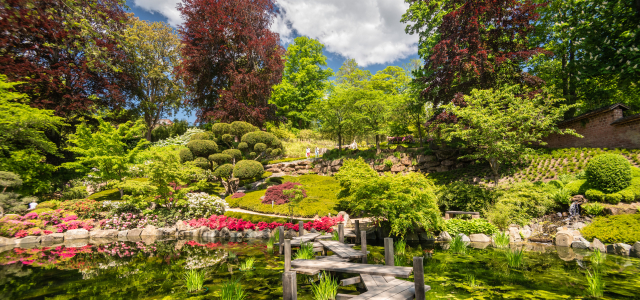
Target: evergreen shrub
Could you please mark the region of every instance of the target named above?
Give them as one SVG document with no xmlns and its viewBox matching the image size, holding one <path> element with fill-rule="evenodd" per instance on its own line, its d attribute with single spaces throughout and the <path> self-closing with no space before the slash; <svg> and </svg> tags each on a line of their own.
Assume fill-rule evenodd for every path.
<svg viewBox="0 0 640 300">
<path fill-rule="evenodd" d="M 230 134 L 231 132 L 231 125 L 227 123 L 216 123 L 212 125 L 212 132 L 215 136 L 219 138 L 223 136 L 225 134 Z"/>
<path fill-rule="evenodd" d="M 597 238 L 604 243 L 623 243 L 632 244 L 640 240 L 640 214 L 628 214 L 624 215 L 618 215 L 598 217 L 594 219 L 594 222 L 585 227 L 581 231 L 582 234 L 586 239 L 591 240 Z"/>
<path fill-rule="evenodd" d="M 274 143 L 279 140 L 272 134 L 267 132 L 259 131 L 254 131 L 256 132 L 251 132 L 246 134 L 241 138 L 241 142 L 243 142 L 247 143 L 250 147 L 260 143 L 267 145 L 277 146 Z"/>
<path fill-rule="evenodd" d="M 193 161 L 194 159 L 192 152 L 188 149 L 181 149 L 179 153 L 180 159 L 182 163 L 185 163 L 189 161 Z"/>
<path fill-rule="evenodd" d="M 595 189 L 587 189 L 585 193 L 585 197 L 590 200 L 595 201 L 604 201 L 605 199 L 605 193 L 602 192 L 602 191 Z"/>
<path fill-rule="evenodd" d="M 218 146 L 215 142 L 208 140 L 193 140 L 186 144 L 189 149 L 195 157 L 207 157 L 212 154 L 218 152 Z"/>
<path fill-rule="evenodd" d="M 240 142 L 238 145 L 238 149 L 241 151 L 245 151 L 249 148 L 247 143 L 245 142 Z"/>
<path fill-rule="evenodd" d="M 233 170 L 233 165 L 231 164 L 223 164 L 216 168 L 214 172 L 213 171 L 213 175 L 219 178 L 230 178 L 232 174 Z"/>
<path fill-rule="evenodd" d="M 595 157 L 588 162 L 586 172 L 587 180 L 596 188 L 606 193 L 615 193 L 629 186 L 632 178 L 631 165 L 627 159 L 621 155 L 615 154 L 604 154 Z"/>
<path fill-rule="evenodd" d="M 215 137 L 213 133 L 209 132 L 199 132 L 201 133 L 197 133 L 191 136 L 191 141 L 198 140 L 208 140 L 215 141 Z"/>
<path fill-rule="evenodd" d="M 194 161 L 195 165 L 198 167 L 202 169 L 207 169 L 210 167 L 209 162 L 206 158 L 202 157 L 197 157 Z"/>
<path fill-rule="evenodd" d="M 264 167 L 260 162 L 252 160 L 242 160 L 237 162 L 235 166 L 233 171 L 233 175 L 237 178 L 245 179 L 246 178 L 252 178 L 261 175 L 264 171 Z"/>
<path fill-rule="evenodd" d="M 267 148 L 267 145 L 263 143 L 256 143 L 254 147 L 254 151 L 258 153 L 264 152 Z"/>
<path fill-rule="evenodd" d="M 230 134 L 231 134 L 238 137 L 242 137 L 248 133 L 257 131 L 260 130 L 256 127 L 246 122 L 239 121 L 235 121 L 230 124 Z"/>
<path fill-rule="evenodd" d="M 217 154 L 213 154 L 208 157 L 209 160 L 216 163 L 216 164 L 221 165 L 229 163 L 231 163 L 233 158 L 229 154 L 219 153 Z"/>
<path fill-rule="evenodd" d="M 445 230 L 452 236 L 459 235 L 457 234 L 464 233 L 465 235 L 476 234 L 485 234 L 491 236 L 498 233 L 499 229 L 494 225 L 490 223 L 484 219 L 473 219 L 469 220 L 457 219 L 450 219 L 445 221 Z"/>
<path fill-rule="evenodd" d="M 236 149 L 227 149 L 222 152 L 222 154 L 226 154 L 232 157 L 233 158 L 235 158 L 235 161 L 238 162 L 241 160 L 242 160 L 242 153 L 240 150 Z"/>
</svg>

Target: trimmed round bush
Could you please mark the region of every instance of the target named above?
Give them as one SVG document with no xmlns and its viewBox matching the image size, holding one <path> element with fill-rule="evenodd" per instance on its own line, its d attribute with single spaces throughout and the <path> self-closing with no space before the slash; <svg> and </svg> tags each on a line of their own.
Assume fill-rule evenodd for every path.
<svg viewBox="0 0 640 300">
<path fill-rule="evenodd" d="M 604 154 L 595 157 L 588 162 L 586 170 L 587 181 L 594 187 L 606 193 L 615 193 L 629 186 L 632 178 L 631 165 L 627 159 L 620 155 L 616 154 Z"/>
<path fill-rule="evenodd" d="M 233 170 L 233 165 L 229 164 L 224 164 L 218 167 L 217 167 L 213 173 L 214 176 L 221 178 L 230 178 L 232 174 Z"/>
<path fill-rule="evenodd" d="M 241 142 L 238 144 L 238 148 L 240 151 L 244 151 L 248 150 L 249 147 L 247 143 L 245 142 Z"/>
<path fill-rule="evenodd" d="M 182 163 L 188 162 L 189 161 L 193 161 L 194 159 L 192 152 L 188 149 L 181 149 L 179 153 L 180 158 Z"/>
<path fill-rule="evenodd" d="M 264 172 L 264 167 L 260 162 L 252 160 L 244 160 L 237 162 L 234 168 L 233 173 L 236 178 L 244 179 L 251 178 L 262 175 Z"/>
<path fill-rule="evenodd" d="M 217 137 L 221 137 L 225 134 L 230 134 L 231 132 L 231 125 L 227 123 L 216 123 L 212 125 L 212 133 Z"/>
<path fill-rule="evenodd" d="M 256 143 L 254 147 L 254 151 L 259 153 L 265 151 L 267 149 L 267 145 L 263 143 Z"/>
<path fill-rule="evenodd" d="M 221 139 L 223 142 L 228 143 L 232 143 L 234 140 L 233 136 L 229 134 L 224 134 Z"/>
<path fill-rule="evenodd" d="M 192 153 L 196 157 L 207 157 L 212 154 L 218 152 L 218 145 L 214 141 L 208 140 L 193 140 L 188 143 L 187 146 Z"/>
<path fill-rule="evenodd" d="M 256 153 L 254 152 L 250 152 L 249 156 L 252 157 L 256 157 Z"/>
<path fill-rule="evenodd" d="M 620 203 L 622 201 L 623 197 L 620 193 L 613 193 L 611 194 L 605 194 L 604 198 L 606 202 L 610 203 L 615 205 L 616 204 Z"/>
<path fill-rule="evenodd" d="M 268 145 L 273 145 L 278 141 L 280 141 L 272 134 L 267 132 L 259 131 L 254 131 L 256 132 L 251 132 L 246 134 L 242 136 L 241 140 L 242 142 L 246 142 L 250 147 L 255 145 L 259 143 L 262 143 Z"/>
<path fill-rule="evenodd" d="M 273 149 L 270 154 L 272 155 L 270 156 L 279 156 L 281 154 L 281 150 L 279 149 Z"/>
<path fill-rule="evenodd" d="M 191 141 L 198 140 L 208 140 L 215 141 L 215 137 L 213 133 L 209 132 L 202 132 L 194 134 L 193 134 L 190 139 Z"/>
<path fill-rule="evenodd" d="M 602 192 L 602 191 L 595 189 L 587 189 L 585 193 L 585 197 L 590 200 L 595 201 L 604 201 L 605 199 L 605 193 Z"/>
<path fill-rule="evenodd" d="M 251 124 L 246 122 L 238 121 L 236 121 L 231 123 L 230 128 L 231 128 L 230 133 L 235 136 L 240 137 L 241 137 L 250 132 L 258 131 L 259 129 Z"/>
<path fill-rule="evenodd" d="M 218 165 L 222 165 L 227 164 L 232 162 L 232 156 L 231 156 L 227 154 L 220 153 L 218 154 L 213 154 L 208 157 L 209 160 L 218 164 Z"/>
<path fill-rule="evenodd" d="M 194 161 L 197 167 L 204 169 L 208 169 L 210 167 L 209 162 L 206 158 L 202 157 L 197 157 Z"/>
<path fill-rule="evenodd" d="M 228 149 L 221 152 L 224 154 L 230 155 L 233 159 L 234 157 L 237 163 L 238 162 L 242 160 L 242 153 L 240 150 L 234 149 Z"/>
</svg>

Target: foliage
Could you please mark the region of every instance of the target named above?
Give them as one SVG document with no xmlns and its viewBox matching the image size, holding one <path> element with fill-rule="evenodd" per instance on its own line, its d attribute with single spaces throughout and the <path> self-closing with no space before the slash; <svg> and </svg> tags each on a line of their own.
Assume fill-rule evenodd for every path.
<svg viewBox="0 0 640 300">
<path fill-rule="evenodd" d="M 235 121 L 230 124 L 230 134 L 238 138 L 240 138 L 247 134 L 247 133 L 259 131 L 259 128 L 249 123 L 242 121 Z"/>
<path fill-rule="evenodd" d="M 506 248 L 509 246 L 510 242 L 510 237 L 508 233 L 504 232 L 499 232 L 499 233 L 495 235 L 493 239 L 495 243 L 496 247 L 501 248 Z"/>
<path fill-rule="evenodd" d="M 184 272 L 184 279 L 186 287 L 188 292 L 194 292 L 203 289 L 204 284 L 205 276 L 204 270 L 201 270 L 191 269 Z"/>
<path fill-rule="evenodd" d="M 438 204 L 443 211 L 453 210 L 477 212 L 481 212 L 489 206 L 493 199 L 494 195 L 492 191 L 487 188 L 480 185 L 471 184 L 459 181 L 444 185 L 439 185 L 436 194 L 438 198 Z"/>
<path fill-rule="evenodd" d="M 568 189 L 563 187 L 555 191 L 551 196 L 555 202 L 561 205 L 567 205 L 571 204 L 571 197 L 572 199 L 571 191 Z"/>
<path fill-rule="evenodd" d="M 558 129 L 556 125 L 568 107 L 560 103 L 564 100 L 552 97 L 544 93 L 526 96 L 516 96 L 528 93 L 525 89 L 518 86 L 508 86 L 494 90 L 473 90 L 469 96 L 460 96 L 450 104 L 443 106 L 443 109 L 459 118 L 459 123 L 442 125 L 443 132 L 448 135 L 446 139 L 450 141 L 458 139 L 464 142 L 469 146 L 476 147 L 476 151 L 462 157 L 473 159 L 483 159 L 489 162 L 497 185 L 500 174 L 500 166 L 507 163 L 516 163 L 522 160 L 526 155 L 535 152 L 529 147 L 532 143 L 545 144 L 543 138 L 552 133 L 561 134 L 568 134 L 581 137 L 571 129 Z"/>
<path fill-rule="evenodd" d="M 285 182 L 300 182 L 307 193 L 307 197 L 300 203 L 294 211 L 294 216 L 310 217 L 317 216 L 324 216 L 328 214 L 337 215 L 338 211 L 337 207 L 338 203 L 336 192 L 340 188 L 338 181 L 332 177 L 315 175 L 304 175 L 296 177 L 283 176 Z M 231 195 L 225 199 L 230 207 L 236 207 L 258 212 L 282 215 L 288 215 L 288 208 L 284 205 L 275 205 L 272 207 L 271 203 L 263 204 L 260 197 L 265 196 L 266 189 L 257 191 L 247 192 L 245 197 L 233 199 Z"/>
<path fill-rule="evenodd" d="M 277 106 L 277 115 L 284 117 L 292 122 L 295 127 L 299 129 L 308 128 L 312 120 L 312 116 L 307 108 L 311 104 L 324 96 L 324 92 L 327 86 L 327 79 L 334 74 L 331 69 L 321 69 L 327 66 L 326 57 L 323 53 L 324 45 L 314 39 L 305 36 L 295 37 L 293 43 L 289 44 L 285 58 L 283 77 L 282 82 L 274 86 L 270 101 Z"/>
<path fill-rule="evenodd" d="M 194 159 L 193 155 L 189 149 L 181 149 L 179 153 L 181 163 L 185 163 L 189 161 L 193 161 Z"/>
<path fill-rule="evenodd" d="M 226 1 L 187 0 L 177 5 L 184 21 L 179 30 L 184 45 L 182 53 L 183 60 L 178 72 L 184 79 L 186 85 L 194 88 L 188 103 L 198 110 L 197 114 L 200 120 L 219 120 L 225 122 L 240 120 L 260 125 L 274 117 L 274 107 L 268 106 L 268 100 L 271 94 L 272 86 L 280 82 L 282 75 L 284 50 L 279 44 L 278 34 L 270 31 L 271 20 L 277 11 L 272 0 L 242 0 L 230 2 Z M 238 10 L 246 13 L 237 14 Z M 228 18 L 234 14 L 235 18 Z"/>
<path fill-rule="evenodd" d="M 356 133 L 358 125 L 355 118 L 354 104 L 355 99 L 351 95 L 355 87 L 344 85 L 338 85 L 329 89 L 329 96 L 325 99 L 317 100 L 311 108 L 318 121 L 322 125 L 319 129 L 320 132 L 328 135 L 337 137 L 339 149 L 342 149 L 343 141 L 343 136 Z"/>
<path fill-rule="evenodd" d="M 369 172 L 363 170 L 370 167 L 361 159 L 351 161 L 346 159 L 336 177 L 344 189 L 342 194 L 345 207 L 351 212 L 366 211 L 376 223 L 387 219 L 391 226 L 391 233 L 402 237 L 409 230 L 417 226 L 429 231 L 440 228 L 442 223 L 433 184 L 422 175 L 413 172 L 406 175 L 398 174 L 386 174 L 380 177 L 375 171 Z M 367 174 L 357 180 L 347 179 L 348 174 L 360 173 Z"/>
<path fill-rule="evenodd" d="M 527 225 L 532 218 L 540 217 L 551 211 L 556 205 L 555 201 L 551 198 L 548 192 L 543 187 L 527 182 L 522 182 L 511 185 L 500 191 L 500 195 L 496 199 L 495 205 L 486 210 L 484 214 L 489 221 L 501 229 L 506 229 L 509 224 L 519 224 L 523 226 Z"/>
<path fill-rule="evenodd" d="M 466 254 L 467 250 L 467 243 L 463 241 L 461 233 L 457 235 L 453 236 L 451 241 L 449 244 L 449 250 L 453 252 L 453 253 L 462 254 Z"/>
<path fill-rule="evenodd" d="M 593 222 L 585 227 L 581 231 L 582 235 L 587 239 L 591 240 L 597 238 L 604 243 L 623 243 L 632 244 L 640 240 L 640 214 L 632 214 L 628 215 L 622 215 L 604 216 L 595 218 Z"/>
<path fill-rule="evenodd" d="M 340 196 L 345 197 L 351 194 L 353 188 L 364 183 L 378 178 L 378 173 L 369 166 L 361 157 L 357 159 L 348 159 L 344 160 L 339 172 L 335 174 L 335 178 L 340 182 L 340 186 L 344 189 L 340 191 Z"/>
<path fill-rule="evenodd" d="M 3 192 L 5 192 L 7 188 L 13 188 L 21 186 L 23 182 L 20 177 L 20 176 L 14 173 L 10 172 L 8 172 L 0 171 L 0 184 L 3 188 Z"/>
<path fill-rule="evenodd" d="M 226 179 L 232 178 L 231 177 L 233 173 L 233 165 L 231 164 L 223 164 L 215 169 L 213 175 L 219 178 Z"/>
<path fill-rule="evenodd" d="M 593 273 L 587 270 L 587 281 L 588 285 L 587 292 L 588 292 L 590 296 L 598 298 L 603 296 L 605 287 L 605 284 L 600 273 L 597 268 L 593 270 Z"/>
<path fill-rule="evenodd" d="M 601 204 L 596 202 L 592 202 L 590 203 L 586 203 L 580 206 L 581 208 L 584 212 L 584 214 L 591 216 L 598 216 L 602 215 L 604 210 L 604 206 Z"/>
<path fill-rule="evenodd" d="M 102 204 L 97 201 L 89 199 L 77 199 L 75 200 L 70 200 L 64 201 L 59 204 L 58 208 L 73 213 L 82 219 L 89 218 L 94 218 L 98 217 L 98 213 L 102 210 Z"/>
<path fill-rule="evenodd" d="M 214 162 L 218 165 L 230 164 L 231 163 L 233 158 L 228 154 L 220 153 L 215 154 L 209 155 L 208 159 L 213 162 Z"/>
<path fill-rule="evenodd" d="M 158 220 L 156 216 L 145 216 L 141 214 L 127 213 L 123 213 L 119 214 L 115 214 L 106 219 L 100 220 L 100 227 L 105 230 L 112 229 L 122 231 L 122 230 L 141 229 L 145 228 L 148 225 L 157 225 Z"/>
<path fill-rule="evenodd" d="M 230 280 L 224 283 L 223 284 L 221 290 L 221 300 L 243 300 L 246 298 L 246 294 L 241 284 L 239 279 L 235 280 Z"/>
<path fill-rule="evenodd" d="M 186 204 L 185 201 L 186 193 L 198 187 L 196 185 L 184 188 L 194 179 L 194 175 L 199 174 L 202 170 L 190 164 L 181 164 L 178 155 L 171 153 L 156 152 L 151 163 L 146 166 L 146 173 L 149 178 L 149 182 L 153 187 L 152 195 L 156 195 L 154 200 L 170 209 L 176 206 L 182 206 Z"/>
<path fill-rule="evenodd" d="M 0 214 L 22 214 L 26 212 L 28 208 L 29 203 L 37 201 L 37 198 L 33 197 L 26 197 L 16 193 L 9 192 L 0 193 Z"/>
<path fill-rule="evenodd" d="M 315 254 L 313 250 L 313 243 L 311 242 L 305 242 L 307 243 L 302 243 L 300 247 L 294 256 L 294 259 L 311 259 L 315 258 Z"/>
<path fill-rule="evenodd" d="M 208 140 L 192 140 L 186 145 L 195 157 L 207 157 L 217 152 L 218 152 L 218 145 L 214 141 Z"/>
<path fill-rule="evenodd" d="M 338 286 L 338 282 L 331 277 L 331 275 L 323 271 L 318 284 L 312 283 L 311 289 L 314 295 L 314 300 L 328 300 L 335 299 L 337 294 Z"/>
<path fill-rule="evenodd" d="M 213 133 L 205 131 L 205 132 L 196 133 L 191 136 L 191 140 L 210 140 L 215 142 L 216 140 L 215 136 Z"/>
<path fill-rule="evenodd" d="M 445 220 L 444 225 L 445 230 L 451 235 L 457 235 L 461 233 L 468 235 L 482 233 L 491 236 L 499 232 L 498 228 L 484 219 L 473 219 L 469 220 L 457 219 L 448 219 L 450 220 Z"/>
<path fill-rule="evenodd" d="M 186 146 L 191 139 L 192 136 L 198 133 L 205 132 L 201 129 L 195 128 L 188 128 L 184 133 L 175 137 L 172 137 L 158 141 L 153 145 L 160 147 L 175 145 L 180 146 Z"/>
<path fill-rule="evenodd" d="M 401 240 L 394 243 L 394 253 L 398 255 L 404 255 L 406 251 L 406 241 L 402 240 Z"/>
<path fill-rule="evenodd" d="M 221 138 L 224 134 L 230 134 L 231 132 L 231 125 L 227 123 L 214 123 L 211 130 L 215 137 Z"/>
<path fill-rule="evenodd" d="M 612 154 L 604 154 L 595 157 L 588 162 L 586 172 L 587 179 L 593 187 L 607 193 L 614 193 L 629 187 L 632 178 L 631 169 L 631 165 L 627 159 L 620 155 Z"/>
<path fill-rule="evenodd" d="M 184 91 L 181 79 L 173 75 L 173 69 L 178 66 L 180 59 L 181 46 L 180 39 L 174 30 L 165 22 L 148 22 L 134 17 L 129 19 L 128 26 L 124 33 L 122 45 L 126 54 L 127 63 L 123 65 L 124 70 L 131 78 L 129 87 L 136 109 L 141 112 L 147 127 L 146 137 L 150 142 L 152 138 L 152 131 L 158 124 L 159 119 L 176 113 L 180 107 Z"/>
<path fill-rule="evenodd" d="M 234 158 L 236 162 L 240 162 L 238 161 L 242 160 L 242 153 L 240 150 L 236 149 L 228 149 L 221 152 L 224 154 L 225 154 L 229 155 Z"/>
<path fill-rule="evenodd" d="M 262 201 L 263 204 L 267 204 L 282 205 L 290 202 L 293 197 L 283 192 L 292 189 L 297 186 L 302 186 L 302 183 L 292 182 L 285 182 L 285 183 L 267 188 L 266 192 Z M 301 190 L 303 197 L 307 196 L 306 190 Z"/>
<path fill-rule="evenodd" d="M 248 258 L 241 264 L 239 269 L 243 271 L 249 271 L 254 269 L 255 258 L 253 257 L 249 257 L 251 258 Z"/>
<path fill-rule="evenodd" d="M 99 108 L 111 108 L 122 106 L 126 98 L 120 87 L 128 84 L 128 77 L 119 64 L 126 61 L 123 49 L 119 47 L 121 42 L 126 19 L 126 2 L 122 0 L 67 0 L 63 1 L 51 0 L 8 0 L 3 2 L 3 8 L 0 12 L 0 27 L 4 29 L 0 35 L 0 48 L 8 50 L 0 54 L 0 74 L 7 74 L 13 80 L 26 80 L 27 84 L 20 86 L 20 90 L 31 97 L 33 107 L 54 110 L 56 115 L 72 118 L 76 116 L 93 112 Z"/>
<path fill-rule="evenodd" d="M 153 129 L 151 133 L 152 142 L 156 143 L 157 142 L 182 135 L 186 133 L 188 129 L 188 124 L 187 120 L 182 120 L 174 119 L 173 124 L 169 125 L 165 125 L 159 126 Z"/>
<path fill-rule="evenodd" d="M 264 172 L 264 167 L 260 162 L 252 160 L 243 160 L 236 163 L 234 167 L 233 173 L 234 177 L 242 179 L 247 179 L 256 177 L 262 175 Z"/>
<path fill-rule="evenodd" d="M 297 207 L 300 203 L 306 196 L 306 191 L 302 189 L 302 187 L 298 185 L 294 185 L 292 188 L 288 189 L 282 191 L 283 195 L 289 198 L 287 205 L 289 209 L 289 214 L 291 222 L 293 222 L 293 214 Z"/>
<path fill-rule="evenodd" d="M 518 269 L 524 267 L 524 253 L 523 249 L 510 249 L 505 252 L 505 256 L 507 263 L 509 267 Z"/>
<path fill-rule="evenodd" d="M 217 215 L 224 214 L 227 203 L 222 199 L 216 196 L 210 195 L 201 191 L 200 193 L 190 193 L 186 194 L 187 202 L 187 207 L 188 213 L 185 215 L 191 218 L 200 218 L 207 217 L 211 215 Z"/>
</svg>

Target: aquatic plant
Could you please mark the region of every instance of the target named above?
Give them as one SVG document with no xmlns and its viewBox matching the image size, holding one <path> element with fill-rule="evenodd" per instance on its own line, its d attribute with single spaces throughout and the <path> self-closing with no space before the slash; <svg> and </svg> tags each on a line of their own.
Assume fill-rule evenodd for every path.
<svg viewBox="0 0 640 300">
<path fill-rule="evenodd" d="M 339 233 L 336 231 L 334 231 L 332 235 L 332 240 L 337 241 L 339 241 Z"/>
<path fill-rule="evenodd" d="M 204 284 L 204 279 L 205 275 L 204 270 L 200 270 L 200 271 L 193 269 L 189 270 L 184 273 L 184 279 L 188 292 L 194 292 L 202 289 Z"/>
<path fill-rule="evenodd" d="M 598 265 L 605 261 L 605 257 L 598 248 L 596 248 L 591 256 L 591 262 L 594 264 Z"/>
<path fill-rule="evenodd" d="M 338 286 L 338 282 L 331 277 L 331 276 L 327 274 L 323 271 L 318 284 L 313 283 L 311 288 L 314 295 L 314 300 L 326 300 L 335 299 L 337 292 Z"/>
<path fill-rule="evenodd" d="M 313 250 L 313 243 L 309 242 L 301 244 L 300 248 L 296 253 L 294 259 L 312 259 L 316 256 Z"/>
<path fill-rule="evenodd" d="M 510 240 L 509 234 L 508 234 L 505 232 L 501 232 L 497 234 L 496 234 L 494 238 L 494 240 L 496 247 L 501 248 L 505 248 L 509 246 Z"/>
<path fill-rule="evenodd" d="M 466 277 L 466 281 L 467 285 L 471 287 L 475 287 L 479 286 L 477 282 L 476 283 L 476 278 L 474 274 L 468 274 L 464 277 Z"/>
<path fill-rule="evenodd" d="M 449 245 L 449 251 L 450 249 L 453 253 L 464 254 L 465 254 L 467 250 L 467 244 L 462 240 L 462 236 L 461 235 L 457 235 L 452 238 L 452 240 Z"/>
<path fill-rule="evenodd" d="M 598 298 L 603 296 L 605 285 L 602 279 L 600 272 L 596 269 L 594 269 L 593 273 L 587 270 L 587 281 L 588 285 L 587 290 L 590 296 Z"/>
<path fill-rule="evenodd" d="M 268 250 L 273 250 L 274 245 L 276 240 L 275 237 L 271 237 L 267 242 L 266 246 Z"/>
<path fill-rule="evenodd" d="M 240 279 L 233 281 L 231 280 L 226 282 L 222 285 L 221 294 L 221 300 L 242 300 L 246 298 L 246 294 L 243 288 L 240 284 Z"/>
<path fill-rule="evenodd" d="M 228 251 L 228 257 L 227 255 L 228 260 L 233 260 L 237 259 L 237 257 L 236 253 L 230 251 L 229 253 Z"/>
<path fill-rule="evenodd" d="M 405 261 L 404 256 L 400 255 L 394 255 L 394 265 L 397 266 L 403 266 L 405 265 Z"/>
<path fill-rule="evenodd" d="M 240 265 L 240 270 L 245 271 L 251 270 L 254 268 L 254 264 L 256 259 L 253 257 L 251 257 L 246 260 Z"/>
<path fill-rule="evenodd" d="M 510 268 L 522 268 L 524 265 L 524 252 L 521 248 L 520 250 L 516 249 L 511 249 L 505 252 L 506 261 Z"/>
<path fill-rule="evenodd" d="M 273 237 L 274 241 L 279 241 L 279 238 L 280 234 L 279 230 L 275 230 L 274 233 Z"/>
<path fill-rule="evenodd" d="M 394 246 L 395 252 L 396 254 L 403 255 L 405 254 L 406 242 L 403 240 L 399 240 L 401 241 L 397 241 Z"/>
</svg>

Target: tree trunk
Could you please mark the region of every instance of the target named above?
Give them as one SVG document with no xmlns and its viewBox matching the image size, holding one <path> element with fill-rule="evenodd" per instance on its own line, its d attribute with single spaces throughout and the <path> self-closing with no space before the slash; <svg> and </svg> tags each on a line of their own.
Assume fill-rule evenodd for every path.
<svg viewBox="0 0 640 300">
<path fill-rule="evenodd" d="M 416 124 L 418 129 L 418 134 L 420 146 L 422 149 L 423 145 L 422 137 L 421 124 L 419 120 Z"/>
<path fill-rule="evenodd" d="M 381 151 L 380 146 L 380 137 L 377 133 L 375 136 L 376 142 L 376 154 L 380 154 Z"/>
<path fill-rule="evenodd" d="M 123 193 L 123 189 L 121 188 L 119 188 L 119 190 L 121 198 L 122 199 L 124 195 Z"/>
<path fill-rule="evenodd" d="M 146 134 L 146 138 L 150 143 L 152 140 L 152 135 L 151 137 L 152 132 L 152 128 L 151 125 L 147 124 L 148 125 L 148 129 Z"/>
<path fill-rule="evenodd" d="M 338 133 L 338 144 L 340 152 L 342 150 L 341 145 L 342 147 L 342 134 L 340 133 Z"/>
<path fill-rule="evenodd" d="M 490 158 L 489 161 L 494 177 L 495 183 L 495 187 L 499 186 L 498 185 L 499 179 L 499 161 L 496 159 L 498 158 Z"/>
</svg>

